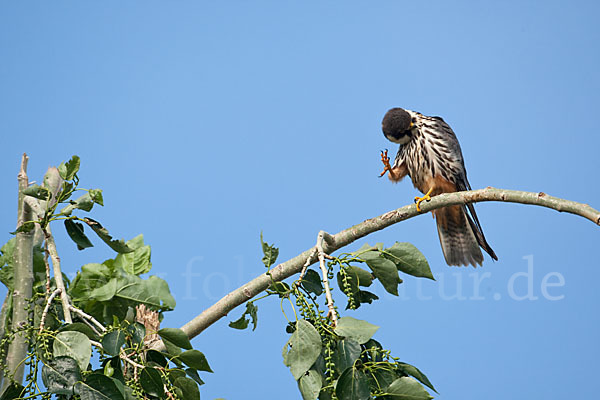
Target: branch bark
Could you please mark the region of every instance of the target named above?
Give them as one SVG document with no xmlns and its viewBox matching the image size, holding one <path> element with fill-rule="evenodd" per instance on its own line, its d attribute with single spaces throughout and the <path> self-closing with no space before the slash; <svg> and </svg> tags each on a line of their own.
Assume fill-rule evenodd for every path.
<svg viewBox="0 0 600 400">
<path fill-rule="evenodd" d="M 331 241 L 331 237 L 328 233 L 324 231 L 320 231 L 318 235 L 316 246 L 318 252 L 319 266 L 321 270 L 322 276 L 322 280 L 326 296 L 328 309 L 328 317 L 331 319 L 333 327 L 337 327 L 337 312 L 335 308 L 328 279 L 328 273 L 327 269 L 325 265 L 325 258 L 329 256 L 324 253 L 323 242 L 327 236 L 327 240 Z M 306 269 L 306 262 L 303 266 L 303 271 L 307 270 Z"/>
<path fill-rule="evenodd" d="M 70 311 L 70 301 L 64 284 L 60 262 L 55 242 L 49 225 L 44 228 L 44 233 L 47 246 L 52 262 L 55 281 L 57 288 L 61 290 L 61 299 L 64 317 L 66 323 L 72 323 L 72 319 Z"/>
<path fill-rule="evenodd" d="M 550 196 L 542 192 L 529 192 L 489 188 L 470 191 L 441 194 L 432 198 L 431 201 L 421 203 L 421 212 L 418 212 L 415 205 L 408 205 L 367 220 L 333 235 L 323 245 L 323 252 L 331 253 L 363 237 L 397 223 L 434 210 L 448 206 L 478 202 L 495 201 L 535 205 L 544 207 L 581 216 L 600 226 L 600 212 L 589 205 Z M 244 285 L 228 294 L 180 328 L 192 339 L 208 327 L 226 315 L 234 308 L 244 303 L 263 291 L 271 284 L 272 280 L 281 281 L 301 271 L 305 265 L 311 265 L 318 261 L 318 252 L 314 246 L 293 258 L 276 266 L 270 270 L 270 276 L 263 273 Z M 164 348 L 164 344 L 159 341 L 153 347 L 160 350 Z"/>
<path fill-rule="evenodd" d="M 12 329 L 16 331 L 14 339 L 9 346 L 6 359 L 7 370 L 10 377 L 17 382 L 22 382 L 24 374 L 24 363 L 22 362 L 26 357 L 29 345 L 25 331 L 19 330 L 20 326 L 26 326 L 29 316 L 27 301 L 32 297 L 33 273 L 33 247 L 34 231 L 26 232 L 20 232 L 16 234 L 16 240 L 13 258 L 14 264 L 14 279 L 13 302 Z M 19 192 L 18 197 L 18 218 L 17 227 L 21 226 L 24 222 L 32 220 L 32 210 L 25 202 L 25 196 L 22 191 L 29 186 L 27 171 L 28 156 L 23 153 L 21 167 L 18 177 Z M 0 394 L 11 384 L 11 379 L 4 379 Z"/>
<path fill-rule="evenodd" d="M 0 310 L 0 342 L 4 338 L 6 331 L 7 324 L 8 318 L 7 318 L 9 310 L 9 300 L 11 293 L 7 292 L 5 299 Z M 7 347 L 6 344 L 0 348 L 0 352 L 4 355 L 0 357 L 0 365 L 6 365 L 6 353 L 5 351 Z M 4 389 L 3 383 L 4 381 L 4 374 L 0 372 L 0 393 L 2 393 Z"/>
</svg>

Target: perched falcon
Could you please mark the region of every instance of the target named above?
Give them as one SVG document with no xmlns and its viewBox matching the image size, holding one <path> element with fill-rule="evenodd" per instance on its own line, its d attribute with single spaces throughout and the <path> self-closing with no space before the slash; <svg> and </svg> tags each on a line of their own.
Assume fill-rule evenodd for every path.
<svg viewBox="0 0 600 400">
<path fill-rule="evenodd" d="M 392 108 L 385 115 L 382 122 L 382 130 L 387 139 L 400 145 L 392 167 L 386 152 L 381 154 L 385 167 L 381 177 L 388 171 L 390 180 L 398 182 L 408 174 L 416 188 L 426 195 L 415 198 L 419 212 L 421 202 L 441 193 L 471 190 L 467 177 L 460 145 L 454 133 L 447 123 L 440 117 L 429 117 L 416 112 L 399 108 Z M 482 265 L 483 257 L 480 246 L 496 261 L 497 256 L 487 242 L 484 235 L 473 204 L 444 207 L 433 211 L 444 256 L 448 265 Z"/>
</svg>

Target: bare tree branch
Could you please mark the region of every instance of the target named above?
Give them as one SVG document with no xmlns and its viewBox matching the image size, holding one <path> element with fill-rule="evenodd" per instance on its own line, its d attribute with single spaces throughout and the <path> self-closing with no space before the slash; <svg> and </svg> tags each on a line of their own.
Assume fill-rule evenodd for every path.
<svg viewBox="0 0 600 400">
<path fill-rule="evenodd" d="M 107 329 L 99 322 L 96 319 L 90 315 L 75 307 L 71 305 L 68 305 L 69 309 L 80 316 L 82 319 L 90 321 L 91 323 L 97 327 L 100 331 L 104 333 Z"/>
<path fill-rule="evenodd" d="M 6 331 L 6 327 L 8 327 L 8 318 L 7 318 L 9 311 L 9 301 L 11 294 L 9 290 L 5 297 L 5 299 L 0 310 L 0 342 L 4 338 Z M 6 342 L 4 346 L 0 347 L 0 352 L 4 355 L 0 357 L 0 365 L 6 365 L 6 351 L 7 345 Z M 3 372 L 0 376 L 0 394 L 3 387 L 4 377 Z"/>
<path fill-rule="evenodd" d="M 488 201 L 496 201 L 535 205 L 544 207 L 581 216 L 600 226 L 600 212 L 585 204 L 550 196 L 541 192 L 537 193 L 511 190 L 489 188 L 470 191 L 441 194 L 432 198 L 431 201 L 421 203 L 421 212 L 416 211 L 416 205 L 408 205 L 367 220 L 342 231 L 334 235 L 327 235 L 323 251 L 329 254 L 363 237 L 397 223 L 411 218 L 446 206 Z M 191 338 L 198 335 L 209 326 L 228 314 L 231 310 L 247 301 L 263 291 L 274 281 L 281 281 L 299 272 L 305 267 L 318 261 L 318 251 L 315 246 L 287 261 L 279 264 L 270 270 L 270 275 L 262 274 L 228 294 L 180 328 Z M 153 348 L 164 349 L 162 342 L 157 342 Z"/>
<path fill-rule="evenodd" d="M 14 339 L 9 346 L 6 358 L 6 366 L 10 379 L 5 379 L 0 390 L 1 394 L 11 383 L 11 379 L 17 382 L 22 382 L 24 375 L 24 365 L 23 361 L 26 357 L 29 345 L 26 332 L 19 328 L 28 324 L 29 314 L 27 303 L 32 296 L 33 276 L 33 241 L 34 233 L 32 229 L 30 232 L 17 232 L 13 257 L 14 267 L 14 276 L 12 328 L 16 332 Z M 23 192 L 29 185 L 27 173 L 28 156 L 23 153 L 20 171 L 18 175 L 18 185 L 19 189 L 18 200 L 18 218 L 17 227 L 21 227 L 26 221 L 31 221 L 33 212 L 25 202 L 25 196 Z"/>
<path fill-rule="evenodd" d="M 51 306 L 52 302 L 57 295 L 59 295 L 62 290 L 61 288 L 57 288 L 49 297 L 46 302 L 46 304 L 42 313 L 40 321 L 39 332 L 41 334 L 44 328 L 45 324 L 45 320 L 48 312 Z"/>
<path fill-rule="evenodd" d="M 328 316 L 331 320 L 334 327 L 338 326 L 337 325 L 337 312 L 335 308 L 333 299 L 331 294 L 331 290 L 329 284 L 328 276 L 328 272 L 325 263 L 325 258 L 333 258 L 324 253 L 323 242 L 327 236 L 328 241 L 331 241 L 331 235 L 324 231 L 320 231 L 318 235 L 316 246 L 318 252 L 319 266 L 321 270 L 322 276 L 322 283 L 323 281 L 326 296 L 328 309 Z M 307 270 L 305 269 L 306 262 L 303 266 L 303 271 Z"/>
<path fill-rule="evenodd" d="M 72 319 L 70 311 L 70 300 L 64 284 L 60 262 L 60 258 L 58 254 L 55 242 L 49 224 L 44 229 L 44 234 L 49 254 L 52 261 L 55 282 L 58 289 L 62 289 L 60 293 L 64 317 L 66 323 L 72 323 Z"/>
</svg>

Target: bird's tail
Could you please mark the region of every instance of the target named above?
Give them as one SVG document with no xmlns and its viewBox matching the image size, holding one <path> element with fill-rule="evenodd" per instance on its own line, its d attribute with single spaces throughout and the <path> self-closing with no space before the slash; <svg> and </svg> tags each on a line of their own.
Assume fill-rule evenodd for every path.
<svg viewBox="0 0 600 400">
<path fill-rule="evenodd" d="M 472 265 L 474 266 L 481 265 L 483 261 L 483 256 L 480 248 L 479 235 L 483 238 L 483 243 L 493 252 L 483 237 L 483 233 L 479 231 L 462 206 L 456 205 L 436 210 L 435 214 L 440 242 L 445 259 L 448 265 Z"/>
</svg>

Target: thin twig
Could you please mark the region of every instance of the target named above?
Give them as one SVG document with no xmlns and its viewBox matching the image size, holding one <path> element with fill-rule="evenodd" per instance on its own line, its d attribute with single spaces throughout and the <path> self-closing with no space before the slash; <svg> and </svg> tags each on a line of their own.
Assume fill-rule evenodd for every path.
<svg viewBox="0 0 600 400">
<path fill-rule="evenodd" d="M 165 383 L 164 386 L 165 394 L 167 395 L 168 399 L 173 400 L 176 398 L 172 396 L 174 395 L 169 391 L 167 386 L 166 385 Z"/>
<path fill-rule="evenodd" d="M 85 319 L 92 322 L 101 332 L 106 332 L 107 329 L 99 322 L 92 316 L 75 307 L 71 305 L 69 305 L 69 310 L 72 311 L 80 316 Z"/>
<path fill-rule="evenodd" d="M 129 358 L 123 349 L 120 349 L 119 356 L 121 359 L 130 364 L 133 366 L 133 370 L 134 380 L 138 382 L 138 369 L 142 369 L 145 367 L 144 366 L 138 363 L 137 363 Z"/>
<path fill-rule="evenodd" d="M 318 255 L 318 251 L 316 247 L 314 248 L 313 249 L 313 253 L 308 257 L 307 258 L 305 264 L 304 264 L 301 272 L 299 278 L 301 280 L 303 279 L 306 273 L 307 269 L 314 261 L 312 261 L 314 257 Z"/>
<path fill-rule="evenodd" d="M 101 336 L 102 334 L 96 328 L 93 323 L 92 323 L 86 319 L 82 318 L 83 323 L 87 325 L 97 336 Z"/>
<path fill-rule="evenodd" d="M 60 262 L 55 242 L 48 224 L 44 229 L 44 234 L 47 246 L 52 262 L 55 281 L 57 288 L 62 289 L 61 294 L 61 298 L 63 309 L 64 318 L 66 323 L 72 323 L 72 318 L 70 312 L 70 301 L 64 284 Z"/>
<path fill-rule="evenodd" d="M 140 368 L 143 369 L 144 367 L 144 366 L 130 359 L 127 355 L 123 349 L 120 349 L 119 356 L 121 359 L 127 362 L 136 368 Z"/>
<path fill-rule="evenodd" d="M 144 367 L 143 365 L 136 362 L 130 359 L 122 347 L 119 351 L 119 358 L 126 362 L 130 364 L 134 367 L 134 380 L 138 381 L 137 380 L 137 369 L 143 369 Z M 90 339 L 90 343 L 96 347 L 101 350 L 103 350 L 103 347 L 101 343 Z"/>
<path fill-rule="evenodd" d="M 62 288 L 56 288 L 52 293 L 48 299 L 42 314 L 40 324 L 39 331 L 40 335 L 44 328 L 45 322 L 46 317 L 49 310 L 52 302 L 56 296 L 62 292 Z"/>
<path fill-rule="evenodd" d="M 421 203 L 421 212 L 417 212 L 415 204 L 408 205 L 367 220 L 331 236 L 330 242 L 325 238 L 324 252 L 330 253 L 374 232 L 381 230 L 397 223 L 446 206 L 488 201 L 496 201 L 535 205 L 544 207 L 581 216 L 600 226 L 600 212 L 585 204 L 550 196 L 541 192 L 528 192 L 489 188 L 463 192 L 445 193 L 433 197 L 431 201 Z M 311 247 L 297 256 L 272 268 L 269 276 L 262 274 L 228 294 L 187 323 L 181 328 L 191 339 L 224 316 L 230 311 L 263 291 L 274 281 L 281 281 L 301 271 L 308 262 L 310 266 L 315 262 L 314 257 L 315 247 Z M 152 347 L 156 349 L 163 349 L 164 345 L 160 340 Z"/>
<path fill-rule="evenodd" d="M 325 258 L 330 256 L 324 253 L 323 247 L 323 243 L 325 236 L 327 233 L 323 231 L 320 231 L 317 239 L 316 248 L 318 252 L 319 264 L 322 274 L 326 297 L 327 300 L 328 312 L 327 316 L 331 319 L 333 326 L 336 327 L 337 325 L 337 312 L 335 309 L 328 278 L 328 273 L 327 269 L 325 265 Z"/>
</svg>

